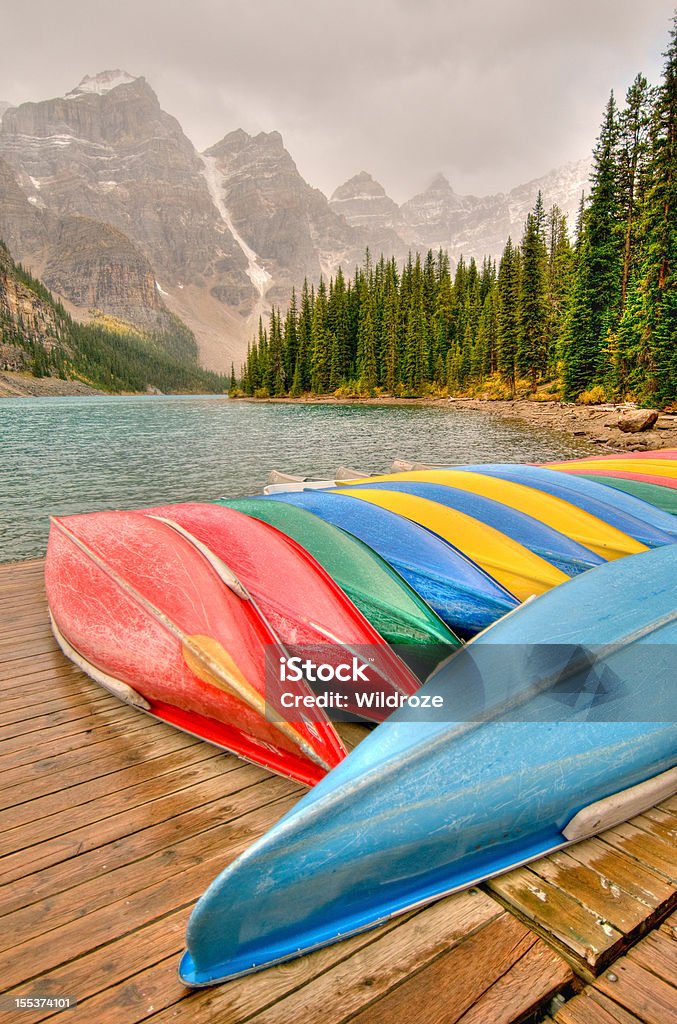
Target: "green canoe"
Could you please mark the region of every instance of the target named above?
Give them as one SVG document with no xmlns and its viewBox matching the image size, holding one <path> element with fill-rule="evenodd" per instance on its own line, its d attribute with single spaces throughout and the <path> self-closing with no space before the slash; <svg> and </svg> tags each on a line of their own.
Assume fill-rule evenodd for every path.
<svg viewBox="0 0 677 1024">
<path fill-rule="evenodd" d="M 460 642 L 457 637 L 396 571 L 366 544 L 305 510 L 285 503 L 256 498 L 221 499 L 218 503 L 264 521 L 298 542 L 321 564 L 385 640 L 396 647 L 420 648 L 418 656 L 409 657 L 399 651 L 419 674 L 427 675 L 451 647 L 458 647 Z"/>
<path fill-rule="evenodd" d="M 677 490 L 646 482 L 608 476 L 603 476 L 591 474 L 580 474 L 587 479 L 625 492 L 643 500 L 665 511 L 677 516 Z M 603 462 L 600 462 L 600 467 L 603 468 Z"/>
</svg>

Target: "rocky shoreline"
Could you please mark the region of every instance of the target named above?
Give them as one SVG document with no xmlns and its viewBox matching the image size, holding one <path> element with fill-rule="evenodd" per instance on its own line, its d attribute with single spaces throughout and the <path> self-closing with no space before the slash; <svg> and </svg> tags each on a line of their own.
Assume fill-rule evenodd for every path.
<svg viewBox="0 0 677 1024">
<path fill-rule="evenodd" d="M 456 408 L 478 409 L 490 414 L 517 419 L 538 427 L 562 431 L 576 437 L 583 438 L 597 445 L 602 453 L 650 450 L 677 447 L 677 415 L 653 413 L 649 410 L 639 410 L 623 405 L 578 406 L 555 402 L 545 402 L 522 400 L 491 401 L 470 399 L 446 400 Z"/>
<path fill-rule="evenodd" d="M 79 381 L 69 380 L 64 380 L 54 377 L 35 377 L 31 375 L 13 371 L 2 371 L 0 375 L 0 398 L 21 397 L 56 397 L 105 395 L 105 393 Z"/>
<path fill-rule="evenodd" d="M 368 398 L 338 398 L 334 396 L 307 396 L 302 398 L 240 399 L 234 400 L 292 404 L 393 405 L 404 406 L 418 405 L 477 410 L 487 414 L 519 420 L 539 428 L 559 431 L 589 441 L 598 446 L 601 453 L 637 451 L 677 447 L 677 414 L 662 414 L 648 415 L 652 410 L 639 410 L 627 405 L 580 406 L 553 401 L 468 399 L 462 398 L 398 398 L 387 396 Z M 638 424 L 627 426 L 635 418 L 649 423 L 655 417 L 654 425 L 637 430 Z M 618 422 L 626 424 L 622 430 Z"/>
</svg>

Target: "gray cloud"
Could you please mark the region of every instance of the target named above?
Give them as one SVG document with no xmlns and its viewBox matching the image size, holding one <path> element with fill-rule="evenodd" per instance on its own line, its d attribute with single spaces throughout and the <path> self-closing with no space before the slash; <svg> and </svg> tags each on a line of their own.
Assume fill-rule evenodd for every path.
<svg viewBox="0 0 677 1024">
<path fill-rule="evenodd" d="M 29 7 L 17 5 L 2 15 L 3 59 L 0 69 L 0 98 L 16 103 L 65 93 L 85 74 L 117 66 L 148 79 L 166 110 L 176 116 L 199 149 L 205 148 L 233 129 L 280 131 L 303 176 L 327 193 L 361 168 L 370 171 L 399 202 L 422 189 L 437 170 L 446 173 L 457 191 L 481 194 L 509 188 L 590 151 L 610 88 L 622 96 L 638 70 L 658 80 L 675 0 L 556 0 L 488 0 L 472 6 L 465 0 L 344 0 L 340 4 L 319 0 L 120 0 L 106 8 L 83 0 L 35 0 Z"/>
</svg>

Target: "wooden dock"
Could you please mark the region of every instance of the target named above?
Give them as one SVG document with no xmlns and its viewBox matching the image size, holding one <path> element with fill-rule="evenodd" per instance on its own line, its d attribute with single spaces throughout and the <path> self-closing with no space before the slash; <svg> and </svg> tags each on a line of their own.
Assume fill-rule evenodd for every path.
<svg viewBox="0 0 677 1024">
<path fill-rule="evenodd" d="M 190 992 L 178 980 L 176 970 L 187 918 L 196 899 L 219 870 L 272 825 L 301 796 L 301 788 L 148 718 L 103 692 L 60 655 L 49 630 L 42 580 L 42 561 L 0 566 L 0 779 L 0 953 L 1 1021 L 38 1022 L 55 1013 L 49 1009 L 11 1009 L 14 998 L 34 996 L 77 999 L 64 1020 L 89 1024 L 175 1024 L 242 1024 L 399 1024 L 515 1024 L 532 1020 L 567 1024 L 670 1024 L 677 1016 L 677 798 L 607 833 L 498 879 L 487 886 L 445 899 L 375 930 L 287 964 L 215 988 Z"/>
</svg>

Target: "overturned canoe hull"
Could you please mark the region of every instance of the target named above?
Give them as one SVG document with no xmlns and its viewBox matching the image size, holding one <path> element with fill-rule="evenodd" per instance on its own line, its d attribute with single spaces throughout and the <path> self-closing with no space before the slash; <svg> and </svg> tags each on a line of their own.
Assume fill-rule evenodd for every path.
<svg viewBox="0 0 677 1024">
<path fill-rule="evenodd" d="M 400 515 L 435 534 L 475 563 L 522 601 L 541 593 L 564 581 L 567 575 L 511 537 L 484 522 L 458 510 L 421 496 L 399 491 L 390 491 L 377 485 L 340 489 L 337 493 L 354 497 Z"/>
<path fill-rule="evenodd" d="M 233 573 L 201 544 L 159 519 L 131 512 L 107 512 L 53 519 L 45 568 L 47 597 L 57 639 L 67 655 L 94 679 L 122 699 L 163 720 L 281 774 L 312 786 L 347 753 L 327 717 L 318 712 L 314 721 L 289 723 L 275 716 L 278 693 L 268 659 L 282 648 L 279 638 Z M 297 686 L 302 696 L 312 693 L 305 683 Z"/>
<path fill-rule="evenodd" d="M 677 550 L 668 546 L 582 574 L 516 611 L 457 654 L 429 680 L 419 694 L 444 697 L 449 703 L 436 717 L 421 709 L 404 709 L 379 728 L 269 832 L 217 878 L 198 903 L 189 923 L 180 977 L 189 985 L 209 985 L 301 954 L 383 922 L 390 917 L 608 828 L 677 790 L 677 716 L 675 712 L 677 613 L 674 602 Z M 653 672 L 641 672 L 650 655 Z"/>
<path fill-rule="evenodd" d="M 345 494 L 317 490 L 308 492 L 271 495 L 266 501 L 279 502 L 301 508 L 349 533 L 370 546 L 395 569 L 453 631 L 464 638 L 475 634 L 518 605 L 518 599 L 471 560 L 441 539 L 422 527 L 386 509 L 377 507 Z"/>
<path fill-rule="evenodd" d="M 522 484 L 562 499 L 608 523 L 649 547 L 655 547 L 674 542 L 677 537 L 677 529 L 671 518 L 644 502 L 627 494 L 606 491 L 598 485 L 583 477 L 559 473 L 543 467 L 515 464 L 488 464 L 461 468 Z"/>
<path fill-rule="evenodd" d="M 453 487 L 413 481 L 393 481 L 380 484 L 362 484 L 350 489 L 354 491 L 375 487 L 425 498 L 448 508 L 455 509 L 503 533 L 567 575 L 572 576 L 603 563 L 604 559 L 554 529 L 526 514 L 515 510 L 492 499 Z"/>
<path fill-rule="evenodd" d="M 410 645 L 447 644 L 458 647 L 458 640 L 442 621 L 394 569 L 370 547 L 351 535 L 303 509 L 286 503 L 258 498 L 221 499 L 217 504 L 235 509 L 269 524 L 298 543 L 314 557 L 346 593 L 379 633 L 392 645 Z"/>
<path fill-rule="evenodd" d="M 444 469 L 440 470 L 425 470 L 402 474 L 391 474 L 354 482 L 369 484 L 402 480 L 425 482 L 451 486 L 493 499 L 513 509 L 520 511 L 537 519 L 564 534 L 607 560 L 618 558 L 645 550 L 645 546 L 623 532 L 585 511 L 560 498 L 544 493 L 522 484 L 496 478 L 480 472 Z"/>
<path fill-rule="evenodd" d="M 673 489 L 637 480 L 625 479 L 607 475 L 599 475 L 595 472 L 578 475 L 575 479 L 585 479 L 606 487 L 612 490 L 620 491 L 635 497 L 660 510 L 673 516 L 677 516 L 677 492 Z"/>
<path fill-rule="evenodd" d="M 335 666 L 344 665 L 352 653 L 361 662 L 360 688 L 362 692 L 377 692 L 381 695 L 412 694 L 419 688 L 420 682 L 360 612 L 339 586 L 305 549 L 267 524 L 235 510 L 212 503 L 183 503 L 144 509 L 141 513 L 159 519 L 202 544 L 220 560 L 228 563 L 282 643 L 286 655 Z M 346 712 L 358 714 L 348 682 L 342 685 Z M 384 708 L 362 714 L 369 719 L 380 722 L 388 715 Z"/>
<path fill-rule="evenodd" d="M 589 476 L 592 472 L 597 476 L 617 478 L 649 484 L 669 489 L 677 489 L 677 480 L 673 477 L 654 474 L 647 470 L 639 468 L 639 463 L 628 463 L 628 467 L 636 466 L 636 469 L 629 468 L 623 469 L 610 466 L 606 464 L 594 463 L 575 465 L 559 464 L 548 467 L 566 474 Z"/>
<path fill-rule="evenodd" d="M 636 453 L 634 458 L 617 457 L 605 459 L 603 463 L 605 468 L 620 471 L 639 472 L 652 474 L 662 478 L 677 479 L 677 461 L 658 457 L 648 459 L 642 457 L 642 453 Z M 555 468 L 566 467 L 570 469 L 579 468 L 584 468 L 590 465 L 599 464 L 587 459 L 581 459 L 563 463 L 546 464 L 545 468 Z"/>
</svg>

